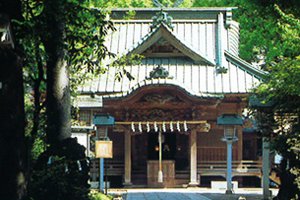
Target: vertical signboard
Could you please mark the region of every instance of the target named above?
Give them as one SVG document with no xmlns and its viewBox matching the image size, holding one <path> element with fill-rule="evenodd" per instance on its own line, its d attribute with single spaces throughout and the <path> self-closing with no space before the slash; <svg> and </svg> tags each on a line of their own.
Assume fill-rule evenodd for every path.
<svg viewBox="0 0 300 200">
<path fill-rule="evenodd" d="M 96 145 L 95 151 L 96 155 L 96 158 L 112 158 L 113 156 L 113 148 L 112 141 L 96 141 L 95 145 Z"/>
</svg>

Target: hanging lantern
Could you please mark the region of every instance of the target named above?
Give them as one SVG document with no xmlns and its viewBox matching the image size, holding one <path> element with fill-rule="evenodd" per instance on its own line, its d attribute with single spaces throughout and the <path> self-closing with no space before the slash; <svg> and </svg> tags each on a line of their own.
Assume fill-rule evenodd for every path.
<svg viewBox="0 0 300 200">
<path fill-rule="evenodd" d="M 236 126 L 239 125 L 243 125 L 243 119 L 239 116 L 235 114 L 224 114 L 217 118 L 217 125 L 219 125 L 223 126 L 224 132 L 224 137 L 221 139 L 224 141 L 229 141 L 227 140 L 233 141 L 237 141 L 238 139 L 236 135 Z"/>
</svg>

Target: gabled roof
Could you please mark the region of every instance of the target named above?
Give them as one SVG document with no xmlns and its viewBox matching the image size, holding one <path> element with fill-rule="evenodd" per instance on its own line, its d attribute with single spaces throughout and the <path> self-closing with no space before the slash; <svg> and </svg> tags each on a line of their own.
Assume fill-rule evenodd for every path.
<svg viewBox="0 0 300 200">
<path fill-rule="evenodd" d="M 170 30 L 164 23 L 161 23 L 160 25 L 147 35 L 131 48 L 127 54 L 142 54 L 150 47 L 157 42 L 162 38 L 164 39 L 172 45 L 181 52 L 181 53 L 190 58 L 197 64 L 201 64 L 200 63 L 213 66 L 215 65 L 215 62 L 211 60 L 205 56 L 200 52 L 196 50 L 191 46 L 184 41 L 185 40 L 180 40 L 177 35 Z"/>
<path fill-rule="evenodd" d="M 262 80 L 266 73 L 246 62 L 238 57 L 238 44 L 239 32 L 238 23 L 232 21 L 231 14 L 232 8 L 208 9 L 181 9 L 176 9 L 166 10 L 173 19 L 171 24 L 174 29 L 169 28 L 163 21 L 154 27 L 152 17 L 157 13 L 158 9 L 137 10 L 137 13 L 133 19 L 124 19 L 125 10 L 112 11 L 112 17 L 116 30 L 108 35 L 105 44 L 109 51 L 118 55 L 141 54 L 145 55 L 140 65 L 128 65 L 123 68 L 135 78 L 130 80 L 125 76 L 119 81 L 114 76 L 119 73 L 117 67 L 109 67 L 105 74 L 102 74 L 89 82 L 79 90 L 83 94 L 95 93 L 102 96 L 111 98 L 124 97 L 133 93 L 142 87 L 147 87 L 152 85 L 175 86 L 181 88 L 191 95 L 202 98 L 208 97 L 212 97 L 216 98 L 228 94 L 247 94 Z M 149 75 L 159 66 L 165 68 L 168 73 L 169 77 L 157 77 Z M 214 61 L 218 59 L 222 59 L 222 66 L 225 70 L 222 74 Z M 166 52 L 162 50 L 162 46 L 171 47 Z M 220 12 L 224 14 L 224 20 L 221 16 Z M 222 48 L 217 47 L 220 42 Z"/>
</svg>

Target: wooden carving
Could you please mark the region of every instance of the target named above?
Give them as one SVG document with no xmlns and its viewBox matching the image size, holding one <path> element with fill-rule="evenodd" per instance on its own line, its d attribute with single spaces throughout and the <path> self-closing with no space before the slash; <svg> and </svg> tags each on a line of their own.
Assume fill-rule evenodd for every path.
<svg viewBox="0 0 300 200">
<path fill-rule="evenodd" d="M 127 113 L 127 120 L 130 121 L 166 121 L 185 120 L 191 120 L 191 114 L 190 110 L 182 109 L 175 110 L 169 109 L 165 109 L 153 108 L 155 109 L 138 110 L 132 111 Z"/>
<path fill-rule="evenodd" d="M 150 94 L 146 95 L 140 100 L 146 102 L 155 103 L 164 104 L 170 102 L 177 102 L 180 100 L 176 97 L 168 94 Z"/>
</svg>

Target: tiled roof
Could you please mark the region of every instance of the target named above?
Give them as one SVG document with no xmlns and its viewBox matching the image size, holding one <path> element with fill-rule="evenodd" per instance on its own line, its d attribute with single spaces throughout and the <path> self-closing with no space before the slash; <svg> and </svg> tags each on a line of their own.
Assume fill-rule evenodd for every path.
<svg viewBox="0 0 300 200">
<path fill-rule="evenodd" d="M 86 93 L 90 92 L 95 93 L 120 94 L 124 95 L 133 90 L 139 86 L 143 86 L 151 84 L 172 84 L 177 85 L 188 91 L 190 93 L 197 96 L 202 96 L 206 94 L 240 93 L 248 93 L 252 87 L 259 83 L 260 79 L 259 74 L 254 70 L 249 70 L 249 66 L 236 62 L 234 63 L 227 61 L 226 65 L 228 69 L 227 73 L 218 74 L 214 66 L 194 64 L 193 61 L 187 58 L 145 58 L 141 65 L 131 66 L 124 67 L 136 79 L 130 80 L 126 77 L 124 77 L 119 81 L 115 79 L 116 67 L 110 67 L 107 73 L 100 76 L 96 79 L 87 83 L 85 87 L 82 88 L 81 92 Z M 174 79 L 157 79 L 147 80 L 151 71 L 159 65 L 160 65 L 169 71 L 169 75 Z"/>
<path fill-rule="evenodd" d="M 174 27 L 173 34 L 177 36 L 177 38 L 190 46 L 194 49 L 199 52 L 203 52 L 205 57 L 209 58 L 211 60 L 215 60 L 215 46 L 216 30 L 215 32 L 216 24 L 216 20 L 192 20 L 186 21 L 178 20 L 173 22 Z M 124 54 L 132 48 L 136 47 L 137 43 L 142 43 L 144 37 L 150 33 L 151 20 L 121 20 L 113 22 L 116 30 L 116 31 L 109 35 L 106 42 L 106 45 L 110 51 L 116 54 Z"/>
<path fill-rule="evenodd" d="M 125 70 L 131 73 L 135 80 L 130 80 L 124 76 L 120 81 L 116 80 L 115 75 L 117 72 L 117 67 L 110 67 L 105 74 L 100 75 L 93 80 L 87 83 L 81 88 L 80 92 L 85 93 L 95 93 L 103 95 L 106 97 L 119 97 L 124 96 L 141 87 L 153 84 L 175 85 L 182 88 L 192 95 L 196 96 L 203 97 L 235 93 L 248 93 L 263 77 L 265 73 L 260 70 L 255 68 L 238 57 L 238 39 L 239 37 L 238 24 L 232 20 L 229 27 L 218 24 L 218 12 L 225 12 L 225 24 L 227 19 L 226 8 L 220 10 L 192 10 L 199 17 L 181 19 L 177 16 L 172 23 L 175 29 L 171 30 L 162 25 L 151 31 L 150 27 L 152 23 L 151 18 L 147 18 L 140 13 L 141 19 L 124 20 L 120 19 L 113 19 L 115 24 L 116 30 L 107 37 L 106 45 L 110 51 L 119 55 L 126 55 L 129 53 L 141 53 L 161 38 L 165 38 L 171 44 L 185 55 L 185 57 L 147 57 L 142 60 L 142 65 L 126 66 Z M 148 79 L 151 71 L 159 65 L 167 70 L 172 78 L 162 79 Z M 217 58 L 217 51 L 221 50 L 222 67 L 228 70 L 226 73 L 218 73 L 218 69 L 215 65 Z M 218 49 L 218 42 L 221 42 L 222 49 Z M 155 11 L 147 10 L 147 11 L 155 15 Z M 221 34 L 222 38 L 217 40 L 218 34 Z M 203 18 L 200 13 L 205 11 Z M 198 57 L 202 62 L 197 62 Z M 181 12 L 178 9 L 173 12 Z M 185 8 L 182 12 L 188 12 Z M 159 31 L 164 32 L 158 34 Z"/>
</svg>

